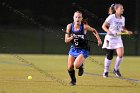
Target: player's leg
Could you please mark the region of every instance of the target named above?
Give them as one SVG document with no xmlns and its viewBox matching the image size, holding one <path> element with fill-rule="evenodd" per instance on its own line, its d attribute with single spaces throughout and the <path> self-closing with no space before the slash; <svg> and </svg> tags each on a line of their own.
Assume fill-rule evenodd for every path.
<svg viewBox="0 0 140 93">
<path fill-rule="evenodd" d="M 75 58 L 73 56 L 69 55 L 68 60 L 68 72 L 71 79 L 70 85 L 73 85 L 71 86 L 76 85 L 76 79 L 75 75 L 74 64 Z"/>
<path fill-rule="evenodd" d="M 78 75 L 81 76 L 82 76 L 84 72 L 83 67 L 83 63 L 85 60 L 84 56 L 82 55 L 84 54 L 81 54 L 75 59 L 74 66 L 76 69 L 79 69 Z"/>
<path fill-rule="evenodd" d="M 108 73 L 110 64 L 111 64 L 111 60 L 113 59 L 114 51 L 114 49 L 107 49 L 106 52 L 107 50 L 106 57 L 104 63 L 104 70 L 103 77 L 108 77 Z"/>
<path fill-rule="evenodd" d="M 121 77 L 121 75 L 119 71 L 119 67 L 121 62 L 122 62 L 122 58 L 124 54 L 124 48 L 122 46 L 121 48 L 117 48 L 116 50 L 117 56 L 115 63 L 114 72 L 113 70 L 114 74 L 118 77 Z"/>
</svg>

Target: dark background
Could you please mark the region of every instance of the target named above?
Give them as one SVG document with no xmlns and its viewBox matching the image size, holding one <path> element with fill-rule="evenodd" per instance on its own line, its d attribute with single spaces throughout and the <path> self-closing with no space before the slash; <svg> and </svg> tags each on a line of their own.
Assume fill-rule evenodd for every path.
<svg viewBox="0 0 140 93">
<path fill-rule="evenodd" d="M 72 22 L 74 20 L 72 19 L 74 11 L 78 10 L 82 10 L 84 18 L 88 18 L 88 21 L 89 25 L 90 25 L 98 30 L 98 32 L 104 32 L 101 28 L 101 26 L 106 17 L 108 16 L 107 11 L 109 7 L 112 3 L 120 3 L 124 5 L 124 9 L 125 9 L 124 15 L 126 19 L 126 28 L 133 31 L 138 33 L 139 31 L 139 0 L 0 0 L 0 52 L 3 53 L 8 53 L 12 52 L 17 53 L 35 53 L 56 54 L 65 54 L 68 52 L 69 46 L 68 44 L 65 44 L 63 38 L 64 38 L 64 34 L 61 30 L 61 29 L 66 27 L 67 24 Z M 140 52 L 139 35 L 135 35 L 134 37 L 123 36 L 124 43 L 125 49 L 125 54 L 128 55 L 140 55 L 139 50 Z M 98 47 L 97 44 L 91 43 L 91 54 L 104 54 L 104 53 L 101 48 Z M 96 39 L 90 35 L 92 33 L 88 33 L 88 37 L 96 41 Z M 79 5 L 83 8 L 88 10 L 88 13 L 79 8 Z M 101 37 L 103 41 L 104 36 L 101 36 Z"/>
</svg>

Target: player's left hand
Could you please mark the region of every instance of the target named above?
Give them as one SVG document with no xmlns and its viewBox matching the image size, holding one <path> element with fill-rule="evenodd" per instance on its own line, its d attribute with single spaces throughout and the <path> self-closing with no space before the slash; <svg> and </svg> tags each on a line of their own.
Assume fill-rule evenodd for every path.
<svg viewBox="0 0 140 93">
<path fill-rule="evenodd" d="M 128 35 L 132 35 L 134 33 L 131 31 L 127 31 Z"/>
</svg>

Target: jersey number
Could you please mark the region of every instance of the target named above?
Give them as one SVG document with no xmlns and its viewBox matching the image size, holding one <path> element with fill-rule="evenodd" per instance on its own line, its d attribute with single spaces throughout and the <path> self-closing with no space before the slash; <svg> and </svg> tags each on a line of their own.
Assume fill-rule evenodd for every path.
<svg viewBox="0 0 140 93">
<path fill-rule="evenodd" d="M 79 39 L 74 39 L 74 45 L 77 46 L 79 45 L 78 40 Z"/>
</svg>

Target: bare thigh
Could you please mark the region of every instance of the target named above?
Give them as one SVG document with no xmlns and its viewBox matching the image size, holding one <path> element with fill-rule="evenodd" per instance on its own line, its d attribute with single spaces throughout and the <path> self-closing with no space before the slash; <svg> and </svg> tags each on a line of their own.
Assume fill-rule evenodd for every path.
<svg viewBox="0 0 140 93">
<path fill-rule="evenodd" d="M 74 66 L 77 70 L 85 60 L 84 56 L 82 55 L 84 54 L 81 54 L 75 59 Z"/>
<path fill-rule="evenodd" d="M 75 58 L 73 56 L 69 55 L 68 58 L 68 70 L 70 70 L 74 68 L 74 64 Z"/>
</svg>

